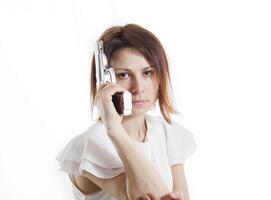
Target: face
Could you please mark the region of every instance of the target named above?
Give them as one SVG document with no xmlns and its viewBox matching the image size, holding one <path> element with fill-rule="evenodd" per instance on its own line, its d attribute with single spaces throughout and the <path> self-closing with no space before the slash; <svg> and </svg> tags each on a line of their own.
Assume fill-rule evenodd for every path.
<svg viewBox="0 0 271 200">
<path fill-rule="evenodd" d="M 130 48 L 124 48 L 114 52 L 114 53 L 111 59 L 110 65 L 113 67 L 116 75 L 116 80 L 118 84 L 125 88 L 131 93 L 133 102 L 132 107 L 133 107 L 132 111 L 132 115 L 141 115 L 146 113 L 154 104 L 157 98 L 158 87 L 157 76 L 154 69 L 147 61 L 137 50 Z"/>
</svg>

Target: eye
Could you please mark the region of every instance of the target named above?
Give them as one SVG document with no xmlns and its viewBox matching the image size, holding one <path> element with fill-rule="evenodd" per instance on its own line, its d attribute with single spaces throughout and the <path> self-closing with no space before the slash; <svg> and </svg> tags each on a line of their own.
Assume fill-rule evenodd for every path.
<svg viewBox="0 0 271 200">
<path fill-rule="evenodd" d="M 123 79 L 128 77 L 128 73 L 124 72 L 116 74 L 117 78 Z"/>
<path fill-rule="evenodd" d="M 146 76 L 150 76 L 154 73 L 153 72 L 152 70 L 147 70 L 149 71 L 145 71 L 144 74 Z"/>
</svg>

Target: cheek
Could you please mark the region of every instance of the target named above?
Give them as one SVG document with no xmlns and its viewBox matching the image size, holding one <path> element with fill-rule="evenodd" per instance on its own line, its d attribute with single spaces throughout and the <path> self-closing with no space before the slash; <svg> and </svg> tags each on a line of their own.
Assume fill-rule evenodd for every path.
<svg viewBox="0 0 271 200">
<path fill-rule="evenodd" d="M 158 89 L 158 84 L 156 80 L 154 79 L 145 79 L 147 80 L 142 80 L 143 86 L 145 91 L 148 91 L 148 96 L 152 98 L 156 98 L 157 97 Z M 118 84 L 124 88 L 128 90 L 132 87 L 132 81 L 128 79 L 126 80 L 118 80 L 116 81 L 117 83 Z"/>
<path fill-rule="evenodd" d="M 149 91 L 150 96 L 156 99 L 158 92 L 158 85 L 157 81 L 153 80 L 149 81 L 151 82 L 148 82 L 146 88 L 147 86 L 146 90 Z"/>
<path fill-rule="evenodd" d="M 129 81 L 121 80 L 116 80 L 116 83 L 120 85 L 122 87 L 128 90 L 130 86 L 130 82 Z"/>
</svg>

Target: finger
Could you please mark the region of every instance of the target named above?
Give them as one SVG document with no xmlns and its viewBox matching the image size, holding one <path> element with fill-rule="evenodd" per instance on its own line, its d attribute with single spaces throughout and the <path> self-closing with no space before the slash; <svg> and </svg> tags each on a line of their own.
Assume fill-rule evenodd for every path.
<svg viewBox="0 0 271 200">
<path fill-rule="evenodd" d="M 154 196 L 155 195 L 149 194 L 145 194 L 147 195 L 143 195 L 141 198 L 141 200 L 160 200 Z"/>
<path fill-rule="evenodd" d="M 105 93 L 108 94 L 112 96 L 113 95 L 117 92 L 125 92 L 128 90 L 124 88 L 118 84 L 114 83 L 108 83 L 106 86 L 105 85 L 101 91 L 101 93 Z"/>
<path fill-rule="evenodd" d="M 144 195 L 139 199 L 142 200 L 153 200 L 149 198 L 148 195 Z"/>
<path fill-rule="evenodd" d="M 162 197 L 161 196 L 161 200 L 181 200 L 179 194 L 176 192 L 171 192 L 167 194 Z"/>
<path fill-rule="evenodd" d="M 156 195 L 152 194 L 148 194 L 148 196 L 149 196 L 151 200 L 159 200 L 159 199 Z"/>
<path fill-rule="evenodd" d="M 168 194 L 167 194 L 161 197 L 161 200 L 172 200 L 172 197 L 170 193 Z"/>
<path fill-rule="evenodd" d="M 110 82 L 106 82 L 104 83 L 99 83 L 98 86 L 98 91 L 100 91 L 105 87 L 110 84 L 108 83 Z"/>
<path fill-rule="evenodd" d="M 170 193 L 170 194 L 172 198 L 172 199 L 177 200 L 183 200 L 184 199 L 184 195 L 183 192 L 180 192 L 174 191 Z"/>
<path fill-rule="evenodd" d="M 100 83 L 100 85 L 98 87 L 98 91 L 95 96 L 95 101 L 93 102 L 98 102 L 101 98 L 103 96 L 107 96 L 106 100 L 107 99 L 110 99 L 111 101 L 111 98 L 112 94 L 107 94 L 108 90 L 107 92 L 107 88 L 111 87 L 113 83 L 109 83 L 109 82 L 107 83 Z"/>
<path fill-rule="evenodd" d="M 184 200 L 185 199 L 184 194 L 183 192 L 179 192 L 179 196 L 181 200 Z"/>
</svg>

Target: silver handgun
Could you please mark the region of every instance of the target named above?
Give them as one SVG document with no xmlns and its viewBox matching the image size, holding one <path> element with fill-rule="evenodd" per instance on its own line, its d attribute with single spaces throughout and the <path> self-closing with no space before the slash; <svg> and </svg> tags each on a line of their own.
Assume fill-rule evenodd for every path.
<svg viewBox="0 0 271 200">
<path fill-rule="evenodd" d="M 94 47 L 95 57 L 96 80 L 97 90 L 100 83 L 110 82 L 111 83 L 116 83 L 116 79 L 114 69 L 109 67 L 107 59 L 103 49 L 103 42 L 104 41 L 100 40 L 96 42 Z M 131 93 L 127 91 L 128 92 L 117 92 L 112 96 L 112 100 L 118 114 L 123 115 L 130 115 L 132 112 L 132 102 Z"/>
</svg>

